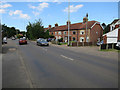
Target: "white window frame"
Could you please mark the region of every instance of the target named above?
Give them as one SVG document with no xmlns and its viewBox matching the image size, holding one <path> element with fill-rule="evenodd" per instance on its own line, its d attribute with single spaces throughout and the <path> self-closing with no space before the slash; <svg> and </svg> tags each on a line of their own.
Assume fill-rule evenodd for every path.
<svg viewBox="0 0 120 90">
<path fill-rule="evenodd" d="M 89 42 L 89 38 L 88 36 L 86 42 Z"/>
<path fill-rule="evenodd" d="M 80 42 L 85 42 L 84 41 L 85 37 L 84 39 L 84 37 L 80 37 Z M 82 40 L 83 40 L 83 41 L 82 41 Z"/>
<path fill-rule="evenodd" d="M 61 35 L 61 31 L 60 32 L 59 30 L 58 35 Z"/>
<path fill-rule="evenodd" d="M 57 32 L 55 32 L 55 35 L 57 35 Z"/>
<path fill-rule="evenodd" d="M 61 39 L 63 37 L 59 36 L 58 38 Z"/>
<path fill-rule="evenodd" d="M 83 35 L 85 34 L 85 31 L 82 30 L 81 32 L 80 30 L 80 35 Z M 83 32 L 83 34 L 81 33 Z"/>
</svg>

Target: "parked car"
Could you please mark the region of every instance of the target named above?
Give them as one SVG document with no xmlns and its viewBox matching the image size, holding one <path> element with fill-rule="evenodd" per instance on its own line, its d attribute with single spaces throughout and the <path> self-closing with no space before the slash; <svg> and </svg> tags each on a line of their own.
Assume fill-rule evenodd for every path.
<svg viewBox="0 0 120 90">
<path fill-rule="evenodd" d="M 23 44 L 27 44 L 27 40 L 24 38 L 20 38 L 19 41 L 19 45 Z"/>
<path fill-rule="evenodd" d="M 101 42 L 97 42 L 97 44 L 95 45 L 99 46 L 103 44 L 103 39 Z"/>
<path fill-rule="evenodd" d="M 49 46 L 49 44 L 46 39 L 40 39 L 38 40 L 37 41 L 37 45 L 40 46 Z"/>
<path fill-rule="evenodd" d="M 38 41 L 42 39 L 44 38 L 40 38 L 38 39 L 36 40 Z"/>
<path fill-rule="evenodd" d="M 12 36 L 12 40 L 15 40 L 17 38 L 13 37 Z"/>
<path fill-rule="evenodd" d="M 120 40 L 118 40 L 116 45 L 117 49 L 120 49 Z"/>
<path fill-rule="evenodd" d="M 7 44 L 7 37 L 4 37 L 2 41 L 2 44 Z"/>
</svg>

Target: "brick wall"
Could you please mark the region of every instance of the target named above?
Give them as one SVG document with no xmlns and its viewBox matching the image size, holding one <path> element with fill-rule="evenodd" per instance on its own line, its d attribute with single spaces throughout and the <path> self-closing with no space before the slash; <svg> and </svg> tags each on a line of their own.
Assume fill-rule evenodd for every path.
<svg viewBox="0 0 120 90">
<path fill-rule="evenodd" d="M 98 39 L 99 37 L 101 41 L 102 39 L 103 31 L 102 27 L 98 24 L 96 24 L 90 31 L 90 42 L 92 42 L 96 43 Z"/>
</svg>

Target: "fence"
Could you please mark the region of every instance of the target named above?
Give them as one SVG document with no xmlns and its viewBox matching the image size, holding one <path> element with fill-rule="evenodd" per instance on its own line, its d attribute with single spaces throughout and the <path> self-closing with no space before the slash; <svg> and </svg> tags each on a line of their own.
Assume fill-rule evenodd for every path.
<svg viewBox="0 0 120 90">
<path fill-rule="evenodd" d="M 71 46 L 90 46 L 94 45 L 95 47 L 96 43 L 90 42 L 73 42 L 72 41 Z"/>
<path fill-rule="evenodd" d="M 102 44 L 100 47 L 100 49 L 117 49 L 116 44 L 118 43 L 112 43 L 110 44 Z"/>
</svg>

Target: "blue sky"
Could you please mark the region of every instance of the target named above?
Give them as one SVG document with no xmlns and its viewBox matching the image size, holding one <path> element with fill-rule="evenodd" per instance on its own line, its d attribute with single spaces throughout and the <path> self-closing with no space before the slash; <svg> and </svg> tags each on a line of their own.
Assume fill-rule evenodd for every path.
<svg viewBox="0 0 120 90">
<path fill-rule="evenodd" d="M 68 18 L 67 8 L 68 6 L 68 2 L 4 2 L 6 3 L 1 3 L 0 13 L 2 17 L 2 24 L 6 24 L 8 26 L 13 27 L 11 26 L 18 28 L 16 29 L 20 29 L 22 31 L 26 31 L 26 26 L 30 20 L 30 22 L 34 22 L 36 18 L 37 19 L 41 18 L 41 19 L 43 23 L 44 27 L 48 27 L 48 26 L 50 23 L 53 27 L 55 23 L 58 23 L 58 25 L 65 25 Z M 70 19 L 71 23 L 75 23 L 82 22 L 83 18 L 83 16 L 84 18 L 87 12 L 89 16 L 89 21 L 94 20 L 101 22 L 99 23 L 103 23 L 103 22 L 107 24 L 111 23 L 115 18 L 118 18 L 118 3 L 116 2 L 71 2 L 70 5 L 71 12 L 70 15 Z"/>
</svg>

